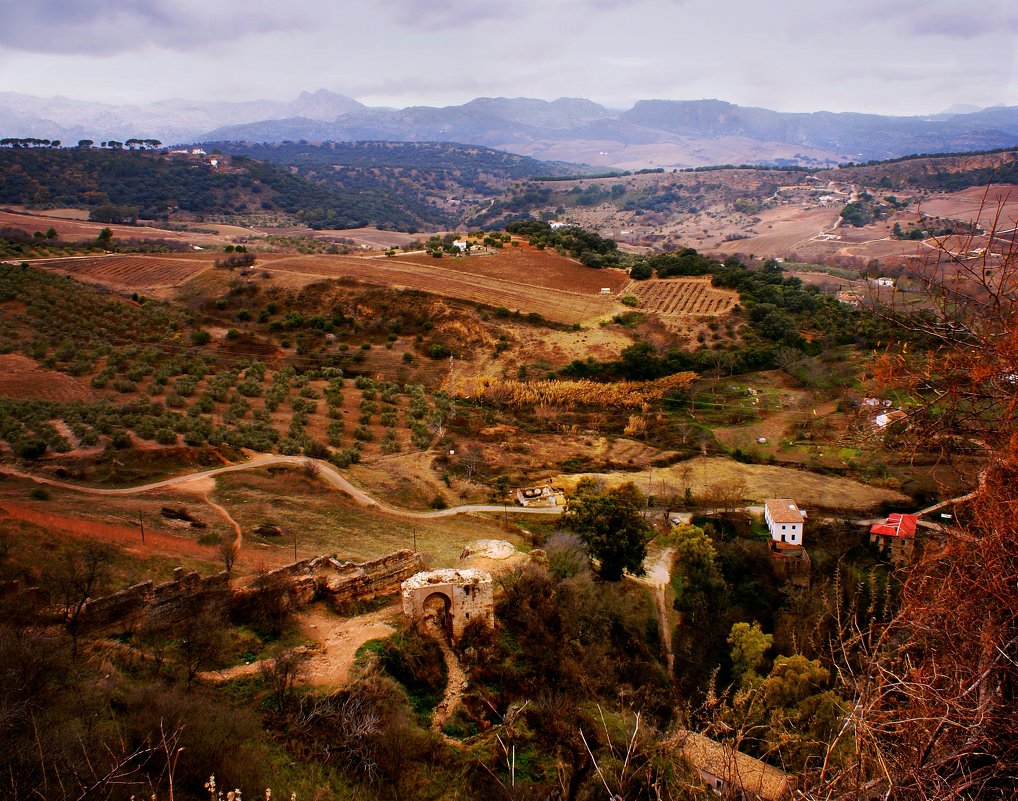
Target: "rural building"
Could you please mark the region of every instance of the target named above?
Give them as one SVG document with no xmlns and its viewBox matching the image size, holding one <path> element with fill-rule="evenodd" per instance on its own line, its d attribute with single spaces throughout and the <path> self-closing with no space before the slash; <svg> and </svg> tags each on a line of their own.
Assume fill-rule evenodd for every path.
<svg viewBox="0 0 1018 801">
<path fill-rule="evenodd" d="M 466 252 L 468 249 L 468 245 L 467 241 L 463 240 L 453 240 L 452 246 L 462 252 Z"/>
<path fill-rule="evenodd" d="M 561 222 L 554 221 L 549 223 L 551 229 L 556 230 L 569 227 L 573 227 L 570 225 L 572 224 Z"/>
<path fill-rule="evenodd" d="M 436 626 L 445 630 L 453 643 L 461 637 L 466 626 L 473 620 L 482 620 L 491 628 L 494 624 L 492 575 L 488 572 L 465 567 L 464 569 L 443 569 L 418 573 L 401 583 L 403 612 L 419 630 L 425 630 L 430 626 Z"/>
<path fill-rule="evenodd" d="M 897 563 L 909 561 L 912 554 L 918 519 L 918 515 L 899 513 L 890 513 L 885 523 L 873 524 L 870 529 L 870 543 L 876 545 L 881 552 L 888 551 L 893 562 Z"/>
<path fill-rule="evenodd" d="M 766 499 L 765 504 L 764 518 L 771 536 L 772 543 L 796 546 L 803 546 L 803 531 L 806 514 L 799 509 L 794 501 L 790 499 Z"/>
<path fill-rule="evenodd" d="M 839 291 L 836 296 L 838 301 L 843 304 L 857 308 L 861 306 L 863 299 L 860 293 L 852 291 Z"/>
<path fill-rule="evenodd" d="M 703 782 L 717 794 L 725 798 L 742 798 L 763 801 L 779 801 L 789 796 L 791 790 L 789 776 L 783 771 L 739 751 L 733 747 L 693 732 L 681 732 L 679 739 L 680 753 L 685 762 L 695 769 Z"/>
<path fill-rule="evenodd" d="M 548 485 L 543 485 L 518 489 L 516 494 L 518 503 L 525 507 L 556 507 L 562 504 L 564 500 L 563 490 L 554 488 Z"/>
<path fill-rule="evenodd" d="M 887 277 L 879 277 L 874 281 L 878 287 L 894 287 L 894 279 Z"/>
</svg>

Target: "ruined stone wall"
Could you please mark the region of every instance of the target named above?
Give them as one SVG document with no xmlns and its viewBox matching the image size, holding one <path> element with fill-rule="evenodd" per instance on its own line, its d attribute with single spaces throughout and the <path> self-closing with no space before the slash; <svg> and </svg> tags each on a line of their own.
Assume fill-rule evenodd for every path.
<svg viewBox="0 0 1018 801">
<path fill-rule="evenodd" d="M 172 627 L 209 606 L 243 599 L 258 592 L 260 587 L 279 586 L 286 591 L 289 608 L 300 608 L 321 597 L 338 606 L 357 600 L 365 600 L 395 592 L 403 580 L 421 571 L 424 565 L 420 554 L 410 550 L 403 550 L 363 563 L 344 562 L 328 555 L 297 562 L 264 574 L 248 587 L 231 587 L 228 573 L 205 577 L 178 567 L 174 572 L 174 580 L 157 585 L 147 580 L 115 594 L 88 600 L 79 619 L 80 630 L 130 629 L 144 622 Z"/>
<path fill-rule="evenodd" d="M 156 585 L 151 581 L 144 582 L 112 595 L 89 600 L 82 610 L 78 624 L 82 630 L 103 629 L 114 627 L 125 629 L 133 627 L 142 621 L 168 627 L 177 625 L 187 618 L 214 604 L 224 602 L 230 595 L 229 575 L 225 572 L 207 577 L 177 567 L 172 581 Z"/>
</svg>

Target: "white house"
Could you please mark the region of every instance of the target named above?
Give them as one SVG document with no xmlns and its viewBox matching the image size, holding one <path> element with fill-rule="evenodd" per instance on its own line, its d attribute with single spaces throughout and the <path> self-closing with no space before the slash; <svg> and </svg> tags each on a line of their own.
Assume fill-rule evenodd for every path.
<svg viewBox="0 0 1018 801">
<path fill-rule="evenodd" d="M 806 516 L 791 499 L 766 499 L 765 504 L 764 517 L 773 542 L 791 545 L 802 546 L 804 522 Z"/>
<path fill-rule="evenodd" d="M 889 277 L 878 277 L 875 282 L 877 286 L 884 287 L 894 287 L 894 279 Z"/>
</svg>

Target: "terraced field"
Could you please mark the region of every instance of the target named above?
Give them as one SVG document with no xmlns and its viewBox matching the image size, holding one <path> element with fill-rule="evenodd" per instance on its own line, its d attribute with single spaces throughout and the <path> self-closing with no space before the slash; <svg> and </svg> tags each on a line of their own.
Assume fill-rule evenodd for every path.
<svg viewBox="0 0 1018 801">
<path fill-rule="evenodd" d="M 718 289 L 712 286 L 709 278 L 696 277 L 632 282 L 625 288 L 624 293 L 635 295 L 639 300 L 641 309 L 656 314 L 666 321 L 670 318 L 694 316 L 714 317 L 722 315 L 730 311 L 738 301 L 738 293 L 730 290 Z"/>
</svg>

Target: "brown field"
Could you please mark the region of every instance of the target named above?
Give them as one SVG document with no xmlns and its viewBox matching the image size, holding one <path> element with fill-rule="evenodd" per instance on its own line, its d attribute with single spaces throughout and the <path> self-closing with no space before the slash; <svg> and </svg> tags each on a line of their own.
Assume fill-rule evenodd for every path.
<svg viewBox="0 0 1018 801">
<path fill-rule="evenodd" d="M 600 287 L 609 287 L 616 293 L 628 282 L 628 277 L 620 270 L 592 270 L 557 255 L 522 247 L 494 255 L 437 260 L 430 257 L 376 258 L 333 256 L 268 256 L 260 259 L 257 267 L 266 270 L 285 283 L 304 284 L 319 280 L 348 278 L 378 285 L 421 290 L 470 302 L 540 314 L 551 321 L 577 323 L 605 316 L 619 309 L 614 299 L 600 294 Z"/>
<path fill-rule="evenodd" d="M 131 226 L 88 222 L 76 219 L 56 218 L 42 214 L 30 213 L 22 214 L 5 211 L 0 211 L 0 227 L 18 229 L 31 234 L 37 231 L 45 231 L 52 226 L 56 230 L 60 239 L 66 241 L 77 241 L 95 239 L 103 228 L 109 228 L 116 239 L 132 239 L 151 240 L 155 239 L 172 240 L 198 244 L 217 238 L 206 234 L 199 234 L 188 232 L 172 231 L 142 226 Z"/>
<path fill-rule="evenodd" d="M 34 361 L 16 354 L 0 354 L 0 396 L 15 399 L 38 399 L 63 402 L 80 400 L 89 401 L 94 400 L 94 394 L 90 387 L 63 373 L 42 368 Z"/>
<path fill-rule="evenodd" d="M 1018 186 L 1010 185 L 1000 185 L 989 187 L 972 187 L 958 192 L 927 197 L 920 203 L 919 210 L 926 215 L 969 221 L 979 221 L 985 228 L 989 228 L 1000 205 L 1000 227 L 1007 228 L 1013 227 L 1018 219 Z"/>
<path fill-rule="evenodd" d="M 14 204 L 10 204 L 3 207 L 3 211 L 9 211 L 16 212 L 20 214 L 32 214 L 37 216 L 57 219 L 87 221 L 89 216 L 89 209 L 67 207 L 69 208 L 56 208 L 43 210 L 31 211 L 22 206 Z"/>
<path fill-rule="evenodd" d="M 187 254 L 164 254 L 149 256 L 128 256 L 114 255 L 35 260 L 31 264 L 87 282 L 126 291 L 162 289 L 175 287 L 212 266 L 213 256 L 210 252 Z"/>
<path fill-rule="evenodd" d="M 641 309 L 655 313 L 665 319 L 692 315 L 697 316 L 718 316 L 729 312 L 739 300 L 738 292 L 713 288 L 709 277 L 683 278 L 655 279 L 631 282 L 625 289 L 623 293 L 635 295 L 639 300 Z"/>
</svg>

